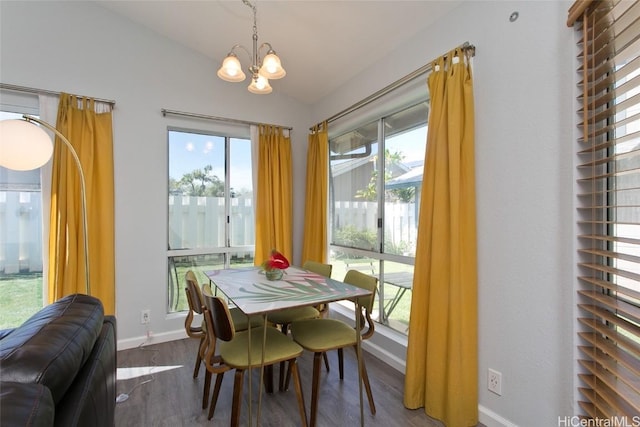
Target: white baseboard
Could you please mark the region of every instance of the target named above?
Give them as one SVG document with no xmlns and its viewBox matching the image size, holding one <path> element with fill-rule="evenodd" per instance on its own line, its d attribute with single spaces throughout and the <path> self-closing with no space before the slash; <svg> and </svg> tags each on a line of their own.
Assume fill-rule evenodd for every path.
<svg viewBox="0 0 640 427">
<path fill-rule="evenodd" d="M 125 350 L 138 347 L 142 345 L 149 345 L 162 343 L 187 338 L 186 331 L 183 329 L 179 330 L 156 334 L 152 334 L 148 337 L 144 336 L 135 337 L 124 340 L 118 340 L 117 345 L 117 351 Z"/>
<path fill-rule="evenodd" d="M 487 427 L 518 427 L 517 425 L 506 419 L 496 413 L 481 405 L 480 404 L 478 408 L 479 412 L 479 422 L 483 424 Z"/>
<path fill-rule="evenodd" d="M 391 353 L 385 349 L 375 344 L 365 340 L 362 344 L 362 349 L 368 352 L 375 356 L 382 361 L 398 371 L 404 375 L 406 367 L 405 360 L 402 359 Z"/>
</svg>

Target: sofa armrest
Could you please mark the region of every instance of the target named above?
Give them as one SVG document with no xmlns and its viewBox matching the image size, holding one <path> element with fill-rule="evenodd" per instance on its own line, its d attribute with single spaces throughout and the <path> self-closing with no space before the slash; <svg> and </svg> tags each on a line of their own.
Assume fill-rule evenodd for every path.
<svg viewBox="0 0 640 427">
<path fill-rule="evenodd" d="M 0 381 L 7 381 L 27 383 L 39 383 L 48 387 L 56 404 L 60 401 L 73 381 L 79 369 L 83 366 L 90 354 L 102 327 L 104 318 L 103 306 L 99 299 L 81 294 L 74 294 L 62 298 L 42 309 L 0 341 Z"/>
<path fill-rule="evenodd" d="M 112 316 L 105 316 L 101 332 L 86 363 L 78 373 L 73 383 L 63 398 L 56 407 L 56 414 L 55 425 L 63 427 L 88 426 L 101 427 L 113 427 L 115 422 L 116 374 L 117 365 L 116 358 L 116 319 Z"/>
</svg>

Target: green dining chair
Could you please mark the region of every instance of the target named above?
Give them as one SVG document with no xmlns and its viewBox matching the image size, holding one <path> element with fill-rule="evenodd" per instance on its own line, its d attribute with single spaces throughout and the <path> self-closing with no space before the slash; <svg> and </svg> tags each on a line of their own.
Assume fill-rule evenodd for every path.
<svg viewBox="0 0 640 427">
<path fill-rule="evenodd" d="M 343 282 L 371 291 L 371 295 L 359 298 L 361 313 L 357 313 L 361 319 L 361 331 L 357 331 L 354 327 L 340 320 L 327 318 L 311 319 L 296 321 L 291 324 L 291 333 L 294 340 L 305 349 L 314 353 L 311 407 L 310 426 L 314 427 L 316 423 L 320 380 L 320 365 L 322 355 L 331 350 L 338 350 L 340 379 L 344 379 L 343 348 L 348 347 L 356 348 L 357 342 L 357 333 L 361 333 L 361 339 L 366 340 L 374 334 L 374 323 L 371 317 L 377 286 L 377 278 L 355 270 L 348 270 Z M 367 395 L 371 413 L 375 414 L 376 410 L 366 369 L 364 357 L 362 363 L 362 377 Z"/>
<path fill-rule="evenodd" d="M 289 326 L 292 322 L 300 320 L 312 319 L 324 316 L 328 311 L 328 304 L 324 304 L 315 307 L 311 306 L 299 307 L 291 308 L 274 312 L 268 315 L 268 321 L 280 328 L 283 334 L 287 335 Z M 332 269 L 332 265 L 309 260 L 303 264 L 302 268 L 309 271 L 319 274 L 325 277 L 331 277 Z M 279 374 L 279 390 L 282 391 L 286 390 L 284 364 L 281 364 Z M 325 365 L 328 372 L 329 369 L 328 360 L 325 355 Z"/>
<path fill-rule="evenodd" d="M 297 399 L 298 409 L 302 426 L 307 426 L 306 412 L 297 363 L 297 359 L 302 353 L 304 349 L 274 328 L 269 326 L 263 326 L 251 329 L 250 337 L 248 331 L 236 331 L 229 308 L 223 298 L 204 294 L 205 305 L 204 314 L 206 323 L 207 339 L 207 348 L 203 358 L 208 371 L 216 376 L 214 391 L 209 408 L 208 419 L 212 419 L 219 394 L 224 374 L 228 370 L 235 369 L 231 421 L 230 425 L 234 427 L 239 425 L 244 374 L 247 369 L 259 367 L 263 361 L 264 366 L 271 366 L 280 362 L 289 362 L 289 366 L 292 373 Z M 216 345 L 219 339 L 219 353 Z M 262 341 L 265 333 L 266 340 Z"/>
<path fill-rule="evenodd" d="M 230 314 L 236 331 L 246 331 L 249 327 L 254 328 L 264 325 L 264 320 L 262 316 L 251 316 L 250 320 L 237 306 L 229 309 Z M 206 371 L 203 389 L 203 399 L 202 404 L 203 410 L 208 405 L 209 395 L 211 380 L 211 371 Z M 201 300 L 204 301 L 204 297 L 213 297 L 214 295 L 210 283 L 206 283 L 202 285 Z M 271 368 L 268 372 L 268 377 L 264 384 L 266 389 L 270 394 L 273 390 L 273 374 Z M 201 345 L 200 357 L 202 360 L 204 350 Z"/>
</svg>

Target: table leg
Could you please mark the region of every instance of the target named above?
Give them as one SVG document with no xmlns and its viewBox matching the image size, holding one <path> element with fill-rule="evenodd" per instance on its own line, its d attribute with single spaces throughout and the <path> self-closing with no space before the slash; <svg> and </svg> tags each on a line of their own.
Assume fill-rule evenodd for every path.
<svg viewBox="0 0 640 427">
<path fill-rule="evenodd" d="M 252 331 L 250 318 L 247 314 L 248 328 L 248 355 L 247 353 L 248 361 L 248 371 L 249 385 L 248 383 L 249 393 L 248 407 L 249 411 L 248 418 L 248 423 L 249 427 L 251 427 L 253 418 L 252 413 L 252 378 L 251 355 L 251 346 L 252 344 L 251 329 Z"/>
<path fill-rule="evenodd" d="M 258 406 L 257 415 L 256 426 L 259 426 L 260 422 L 261 414 L 262 392 L 264 381 L 264 361 L 266 345 L 267 316 L 266 313 L 263 316 L 263 332 L 262 347 L 260 369 L 259 391 L 258 402 Z M 249 323 L 249 327 L 251 330 L 251 326 Z"/>
</svg>

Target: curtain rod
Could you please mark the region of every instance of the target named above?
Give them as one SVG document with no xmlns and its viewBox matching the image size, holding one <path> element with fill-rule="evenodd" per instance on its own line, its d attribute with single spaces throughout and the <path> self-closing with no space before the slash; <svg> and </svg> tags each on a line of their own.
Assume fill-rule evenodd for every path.
<svg viewBox="0 0 640 427">
<path fill-rule="evenodd" d="M 189 117 L 202 119 L 207 120 L 221 121 L 240 124 L 251 125 L 260 125 L 265 123 L 260 123 L 256 122 L 238 119 L 234 119 L 215 116 L 193 113 L 179 111 L 166 109 L 162 108 L 161 111 L 164 116 L 169 115 L 173 115 Z M 268 124 L 266 125 L 273 126 L 277 126 L 289 131 L 292 131 L 292 127 L 278 125 Z"/>
<path fill-rule="evenodd" d="M 27 93 L 42 94 L 58 96 L 62 93 L 58 92 L 49 90 L 38 89 L 27 87 L 9 84 L 4 83 L 0 83 L 0 89 Z M 104 99 L 96 98 L 92 98 L 98 102 L 106 103 L 114 107 L 117 101 Z M 71 94 L 72 96 L 81 97 L 85 97 L 81 95 L 76 95 Z"/>
<path fill-rule="evenodd" d="M 357 110 L 378 99 L 396 89 L 413 80 L 419 76 L 426 73 L 431 70 L 433 60 L 430 62 L 387 86 L 364 99 L 341 111 L 326 119 L 326 122 L 329 123 L 345 116 Z M 469 42 L 466 42 L 457 48 L 461 49 L 465 51 L 470 51 L 471 56 L 475 56 L 475 46 L 470 44 Z M 319 122 L 316 126 L 320 126 L 323 122 Z M 314 127 L 312 127 L 308 130 L 313 131 Z"/>
</svg>

